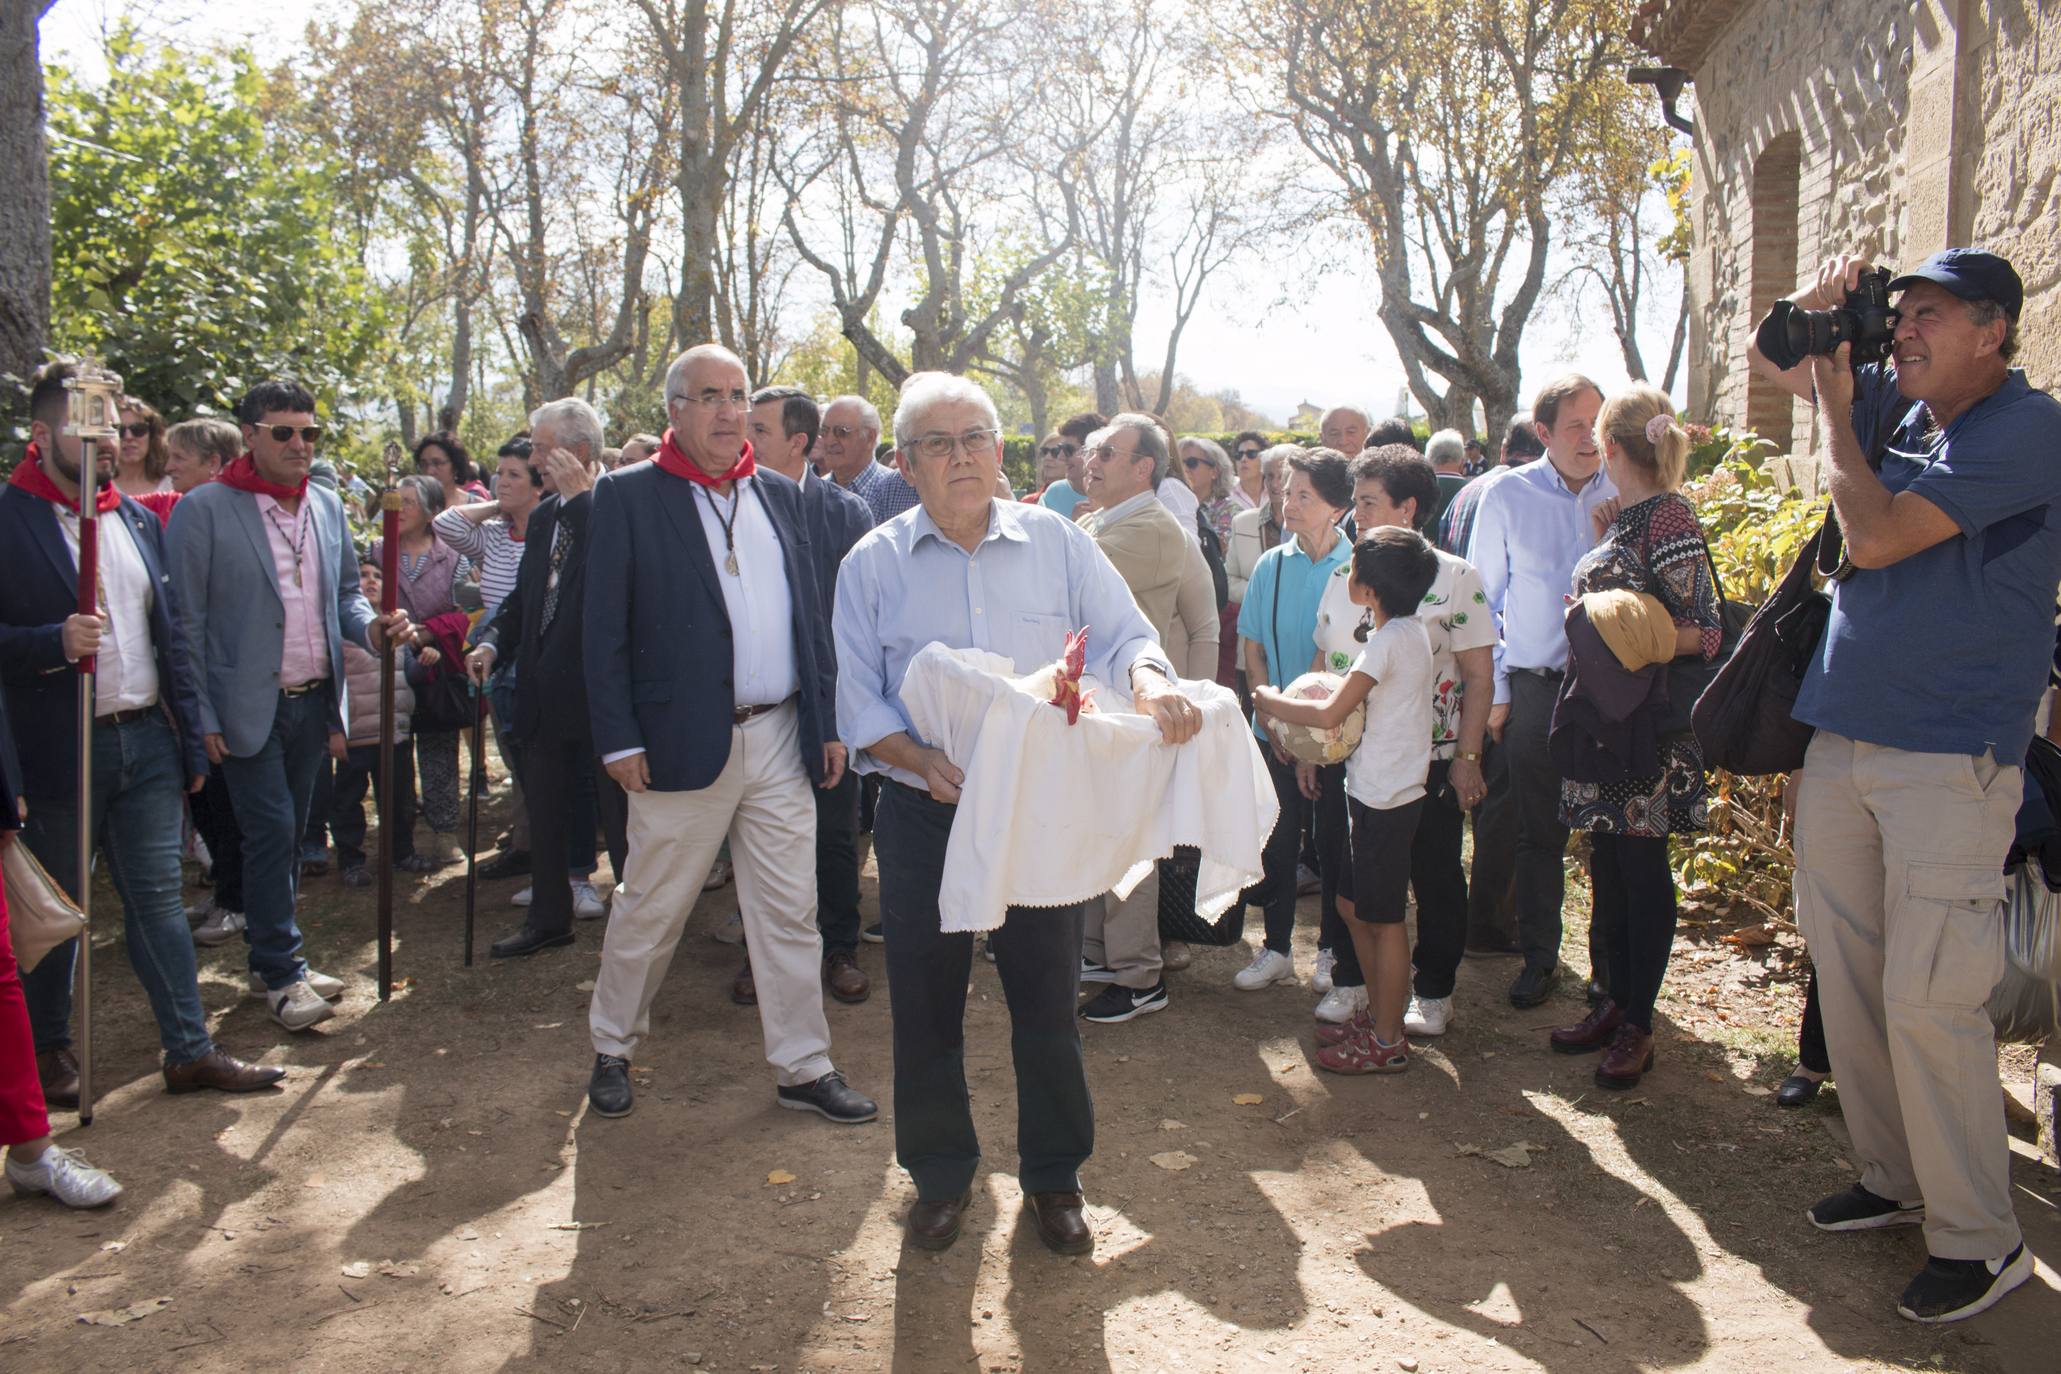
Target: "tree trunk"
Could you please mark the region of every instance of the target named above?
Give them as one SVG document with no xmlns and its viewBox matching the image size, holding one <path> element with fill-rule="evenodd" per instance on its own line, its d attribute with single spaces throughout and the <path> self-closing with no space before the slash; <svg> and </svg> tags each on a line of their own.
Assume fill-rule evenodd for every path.
<svg viewBox="0 0 2061 1374">
<path fill-rule="evenodd" d="M 1661 386 L 1662 390 L 1672 395 L 1679 367 L 1685 352 L 1686 335 L 1691 305 L 1687 264 L 1683 263 L 1683 283 L 1680 306 Z"/>
<path fill-rule="evenodd" d="M 1115 358 L 1111 357 L 1098 357 L 1094 365 L 1095 405 L 1097 411 L 1106 417 L 1116 413 L 1121 409 Z"/>
<path fill-rule="evenodd" d="M 8 194 L 0 198 L 0 371 L 25 379 L 43 360 L 50 325 L 51 263 L 50 213 L 43 82 L 40 67 L 38 22 L 53 0 L 5 0 L 0 6 L 0 165 L 14 167 Z"/>
</svg>

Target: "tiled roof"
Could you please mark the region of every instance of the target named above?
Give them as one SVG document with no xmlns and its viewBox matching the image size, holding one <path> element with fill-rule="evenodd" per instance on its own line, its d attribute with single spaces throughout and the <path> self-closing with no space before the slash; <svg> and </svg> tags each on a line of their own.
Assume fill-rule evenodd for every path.
<svg viewBox="0 0 2061 1374">
<path fill-rule="evenodd" d="M 1640 0 L 1632 18 L 1631 37 L 1636 44 L 1669 64 L 1693 72 L 1718 34 L 1757 0 Z"/>
</svg>

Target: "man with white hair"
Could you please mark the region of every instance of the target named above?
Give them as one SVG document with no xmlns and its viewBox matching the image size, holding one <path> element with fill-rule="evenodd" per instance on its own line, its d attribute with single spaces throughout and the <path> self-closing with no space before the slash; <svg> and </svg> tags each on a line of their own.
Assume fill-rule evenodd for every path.
<svg viewBox="0 0 2061 1374">
<path fill-rule="evenodd" d="M 760 467 L 746 435 L 752 400 L 743 364 L 730 350 L 707 343 L 681 353 L 666 373 L 665 395 L 670 425 L 653 460 L 607 474 L 596 486 L 590 525 L 590 572 L 584 598 L 584 656 L 594 742 L 609 773 L 629 794 L 628 867 L 606 934 L 588 1021 L 596 1055 L 588 1097 L 598 1115 L 621 1116 L 633 1109 L 628 1063 L 649 1027 L 650 1008 L 718 850 L 727 839 L 732 854 L 767 1058 L 777 1072 L 776 1104 L 848 1125 L 874 1120 L 878 1109 L 833 1067 L 823 997 L 814 864 L 817 816 L 812 787 L 834 788 L 844 772 L 847 751 L 836 738 L 828 620 L 818 589 L 800 488 L 791 478 Z"/>
<path fill-rule="evenodd" d="M 878 408 L 861 396 L 847 395 L 834 398 L 823 411 L 814 462 L 818 471 L 865 500 L 876 525 L 918 504 L 917 490 L 894 468 L 876 461 L 875 450 L 882 429 Z"/>
<path fill-rule="evenodd" d="M 1342 405 L 1333 407 L 1323 412 L 1319 422 L 1319 447 L 1332 449 L 1346 456 L 1349 461 L 1357 456 L 1365 447 L 1372 429 L 1372 422 L 1366 411 L 1357 406 Z"/>
<path fill-rule="evenodd" d="M 490 947 L 494 958 L 521 957 L 573 942 L 574 916 L 600 917 L 604 908 L 584 896 L 576 910 L 568 850 L 578 825 L 592 826 L 587 808 L 574 804 L 581 776 L 591 777 L 617 879 L 625 871 L 623 793 L 598 767 L 593 746 L 581 649 L 581 609 L 589 551 L 593 485 L 602 473 L 603 428 L 600 416 L 579 397 L 545 403 L 530 415 L 532 461 L 546 494 L 529 515 L 515 586 L 502 601 L 467 661 L 467 672 L 484 688 L 496 662 L 513 662 L 516 681 L 510 735 L 519 744 L 531 845 L 531 899 L 524 925 Z"/>
<path fill-rule="evenodd" d="M 1436 505 L 1427 511 L 1420 512 L 1419 531 L 1435 541 L 1443 512 L 1469 480 L 1466 471 L 1469 441 L 1459 430 L 1448 428 L 1434 433 L 1425 446 L 1424 455 L 1432 464 L 1438 485 L 1439 497 Z"/>
<path fill-rule="evenodd" d="M 878 526 L 856 545 L 839 572 L 835 618 L 840 733 L 860 770 L 885 774 L 875 829 L 893 1016 L 897 1154 L 919 1192 L 908 1222 L 911 1242 L 941 1250 L 958 1238 L 980 1157 L 965 1082 L 963 1018 L 974 937 L 943 931 L 938 898 L 964 774 L 962 764 L 919 738 L 899 692 L 909 661 L 925 644 L 984 649 L 1010 658 L 1021 673 L 1058 660 L 1069 630 L 1092 625 L 1084 671 L 1131 697 L 1171 744 L 1183 742 L 1200 728 L 1200 710 L 1173 686 L 1169 664 L 1125 584 L 1085 531 L 1043 506 L 997 500 L 994 481 L 1002 460 L 1001 428 L 992 399 L 967 378 L 925 371 L 905 383 L 894 421 L 900 462 L 922 497 L 920 507 Z M 1063 1254 L 1092 1249 L 1077 1172 L 1093 1147 L 1093 1116 L 1075 1013 L 1084 906 L 1011 910 L 989 939 L 1010 1011 L 1018 1107 L 1018 1176 L 1043 1242 Z"/>
</svg>

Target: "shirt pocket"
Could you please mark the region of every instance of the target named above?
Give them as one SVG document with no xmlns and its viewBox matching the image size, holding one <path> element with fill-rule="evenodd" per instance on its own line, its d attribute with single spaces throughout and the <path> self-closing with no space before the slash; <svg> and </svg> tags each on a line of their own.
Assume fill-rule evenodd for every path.
<svg viewBox="0 0 2061 1374">
<path fill-rule="evenodd" d="M 1058 659 L 1064 653 L 1066 636 L 1074 628 L 1064 614 L 1022 612 L 1012 612 L 1010 616 L 1013 656 L 1020 671 L 1026 671 Z"/>
<path fill-rule="evenodd" d="M 1885 973 L 1885 993 L 1889 1000 L 1920 1005 L 1973 1009 L 1984 1005 L 2003 971 L 2001 904 L 2004 894 L 2004 877 L 1999 865 L 1922 861 L 1904 864 L 1903 900 L 1887 915 L 1890 924 Z"/>
</svg>

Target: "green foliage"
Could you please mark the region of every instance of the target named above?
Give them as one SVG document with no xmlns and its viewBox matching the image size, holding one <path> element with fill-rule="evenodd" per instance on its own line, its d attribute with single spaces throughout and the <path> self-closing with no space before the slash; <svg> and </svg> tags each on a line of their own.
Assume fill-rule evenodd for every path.
<svg viewBox="0 0 2061 1374">
<path fill-rule="evenodd" d="M 1693 242 L 1693 226 L 1691 218 L 1693 160 L 1689 146 L 1683 144 L 1650 165 L 1649 175 L 1662 191 L 1670 214 L 1670 227 L 1656 245 L 1663 258 L 1678 265 L 1687 265 Z"/>
<path fill-rule="evenodd" d="M 1693 484 L 1716 471 L 1721 465 L 1735 461 L 1747 462 L 1772 453 L 1776 446 L 1763 440 L 1752 430 L 1731 428 L 1721 423 L 1709 425 L 1689 421 L 1685 426 L 1692 440 L 1685 481 Z"/>
<path fill-rule="evenodd" d="M 245 388 L 268 375 L 291 375 L 303 381 L 331 408 L 349 398 L 354 376 L 384 329 L 383 313 L 346 248 L 330 188 L 332 170 L 321 149 L 285 135 L 270 113 L 278 98 L 247 52 L 205 57 L 144 43 L 126 24 L 108 38 L 106 84 L 90 87 L 60 67 L 47 72 L 51 160 L 54 344 L 63 351 L 94 350 L 123 375 L 128 388 L 176 418 L 195 412 L 228 410 Z"/>
</svg>

